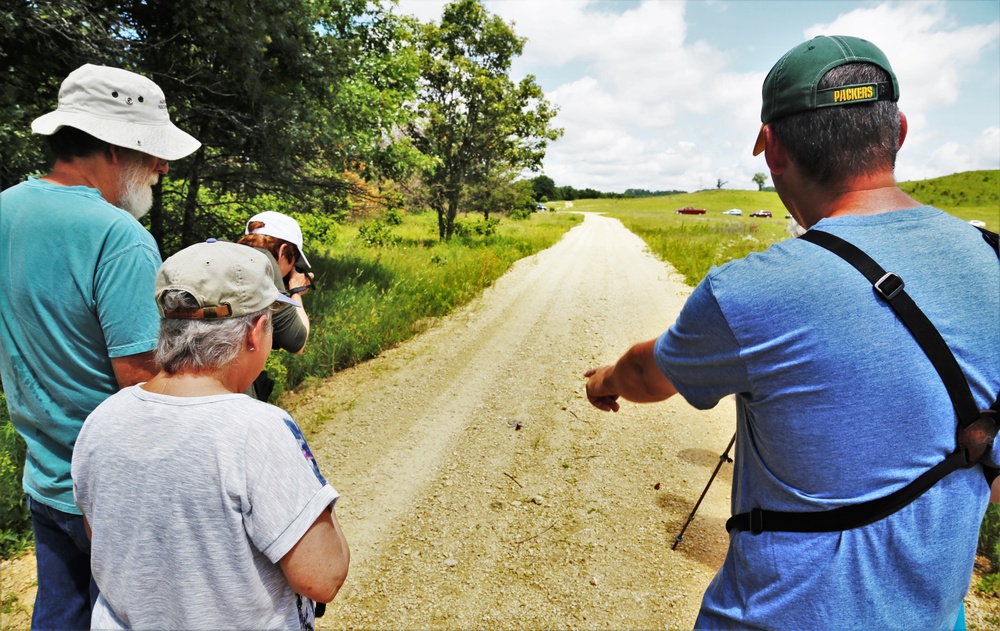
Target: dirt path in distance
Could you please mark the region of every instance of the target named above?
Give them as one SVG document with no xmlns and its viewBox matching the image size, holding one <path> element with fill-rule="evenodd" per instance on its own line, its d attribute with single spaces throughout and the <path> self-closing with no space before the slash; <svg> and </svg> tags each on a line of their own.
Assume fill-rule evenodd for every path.
<svg viewBox="0 0 1000 631">
<path fill-rule="evenodd" d="M 669 549 L 734 430 L 733 404 L 727 400 L 708 413 L 697 413 L 679 398 L 654 406 L 625 405 L 617 415 L 601 413 L 585 402 L 583 371 L 615 359 L 632 343 L 658 335 L 676 316 L 690 290 L 616 220 L 591 214 L 554 247 L 520 262 L 480 299 L 413 340 L 364 365 L 342 373 L 288 406 L 305 429 L 325 474 L 344 495 L 336 510 L 353 549 L 350 580 L 320 625 L 325 628 L 651 628 L 692 627 L 703 591 L 723 559 L 727 539 L 723 526 L 729 510 L 730 465 L 726 465 L 676 552 Z"/>
</svg>

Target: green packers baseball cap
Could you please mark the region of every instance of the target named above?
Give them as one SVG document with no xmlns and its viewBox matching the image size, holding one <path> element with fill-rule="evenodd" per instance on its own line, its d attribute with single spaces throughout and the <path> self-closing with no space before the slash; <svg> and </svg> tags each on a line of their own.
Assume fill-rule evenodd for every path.
<svg viewBox="0 0 1000 631">
<path fill-rule="evenodd" d="M 884 53 L 870 41 L 850 36 L 818 36 L 791 49 L 771 69 L 764 82 L 762 92 L 761 128 L 752 155 L 759 155 L 764 149 L 763 125 L 792 114 L 822 108 L 885 100 L 898 101 L 899 91 L 897 79 Z M 859 62 L 876 64 L 889 75 L 891 81 L 838 86 L 822 89 L 817 88 L 820 81 L 830 70 L 845 64 Z"/>
<path fill-rule="evenodd" d="M 296 302 L 280 293 L 274 283 L 272 264 L 267 255 L 249 246 L 210 239 L 206 242 L 190 246 L 165 259 L 158 272 L 155 283 L 155 297 L 162 317 L 169 319 L 217 319 L 244 316 L 258 312 L 278 302 L 299 306 Z M 168 290 L 182 290 L 192 295 L 199 305 L 195 308 L 165 310 L 162 301 Z"/>
</svg>

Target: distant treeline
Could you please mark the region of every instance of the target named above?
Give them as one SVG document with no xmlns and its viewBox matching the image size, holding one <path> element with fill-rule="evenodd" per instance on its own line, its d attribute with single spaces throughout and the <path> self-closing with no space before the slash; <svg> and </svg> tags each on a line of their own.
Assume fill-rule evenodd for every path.
<svg viewBox="0 0 1000 631">
<path fill-rule="evenodd" d="M 531 180 L 535 197 L 539 201 L 575 200 L 580 199 L 600 199 L 607 198 L 614 199 L 662 196 L 684 193 L 688 192 L 679 190 L 659 191 L 651 191 L 644 189 L 627 189 L 624 193 L 604 192 L 592 188 L 578 189 L 571 186 L 556 186 L 552 179 L 544 175 L 540 175 Z"/>
<path fill-rule="evenodd" d="M 688 191 L 677 190 L 651 191 L 644 189 L 635 189 L 629 188 L 624 192 L 623 197 L 630 198 L 635 198 L 650 197 L 663 196 L 686 193 Z"/>
</svg>

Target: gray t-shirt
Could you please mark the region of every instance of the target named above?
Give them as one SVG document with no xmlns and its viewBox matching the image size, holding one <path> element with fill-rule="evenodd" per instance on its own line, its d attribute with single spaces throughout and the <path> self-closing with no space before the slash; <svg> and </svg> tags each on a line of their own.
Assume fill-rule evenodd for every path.
<svg viewBox="0 0 1000 631">
<path fill-rule="evenodd" d="M 76 501 L 92 526 L 92 570 L 101 595 L 93 617 L 92 628 L 312 628 L 314 603 L 295 594 L 277 563 L 339 496 L 320 473 L 299 428 L 284 410 L 239 394 L 184 398 L 153 394 L 134 386 L 111 396 L 87 418 L 75 447 L 72 468 Z"/>
</svg>

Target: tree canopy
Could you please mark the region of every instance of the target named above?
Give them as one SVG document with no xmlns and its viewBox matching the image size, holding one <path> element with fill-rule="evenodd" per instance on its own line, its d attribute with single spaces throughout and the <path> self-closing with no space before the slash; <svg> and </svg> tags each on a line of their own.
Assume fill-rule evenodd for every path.
<svg viewBox="0 0 1000 631">
<path fill-rule="evenodd" d="M 149 76 L 164 90 L 173 122 L 203 142 L 196 154 L 171 164 L 170 172 L 156 188 L 148 225 L 165 254 L 208 236 L 233 236 L 250 210 L 275 209 L 325 213 L 341 219 L 356 211 L 359 197 L 385 202 L 382 185 L 421 174 L 422 199 L 439 212 L 441 238 L 451 237 L 458 204 L 475 205 L 486 213 L 525 204 L 522 192 L 489 192 L 490 182 L 510 188 L 524 171 L 539 168 L 547 143 L 562 132 L 549 126 L 556 113 L 531 75 L 515 83 L 509 76 L 511 60 L 521 53 L 524 43 L 503 20 L 489 15 L 478 0 L 459 0 L 446 7 L 440 24 L 424 24 L 393 12 L 388 0 L 235 0 L 225 3 L 202 0 L 10 0 L 0 8 L 0 70 L 5 89 L 0 93 L 0 186 L 6 188 L 48 167 L 41 138 L 30 134 L 30 121 L 55 107 L 60 82 L 84 62 L 121 67 Z"/>
</svg>

